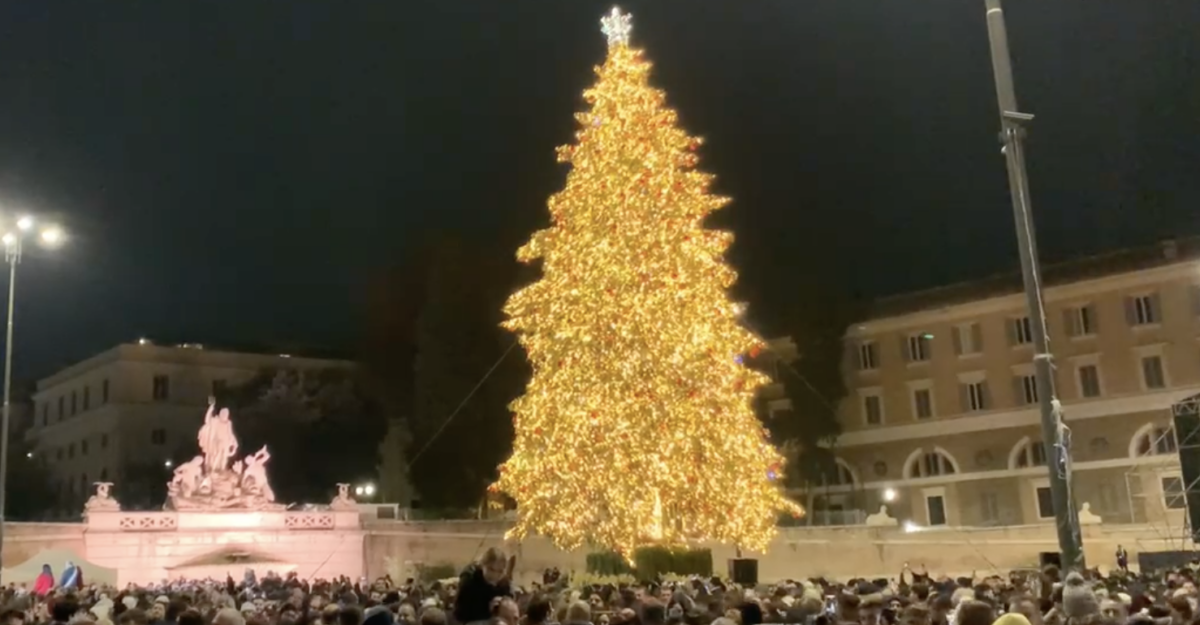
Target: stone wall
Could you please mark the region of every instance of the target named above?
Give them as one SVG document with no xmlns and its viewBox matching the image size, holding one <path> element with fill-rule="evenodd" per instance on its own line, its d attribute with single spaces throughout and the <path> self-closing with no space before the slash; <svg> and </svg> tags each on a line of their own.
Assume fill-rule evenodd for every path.
<svg viewBox="0 0 1200 625">
<path fill-rule="evenodd" d="M 12 522 L 4 524 L 4 539 L 1 567 L 12 568 L 25 562 L 42 550 L 68 550 L 82 556 L 86 553 L 84 541 L 84 525 L 80 523 L 17 523 Z"/>
<path fill-rule="evenodd" d="M 135 556 L 155 565 L 143 574 L 161 576 L 168 565 L 235 545 L 244 545 L 248 551 L 265 551 L 282 560 L 322 560 L 321 573 L 362 562 L 369 577 L 391 573 L 395 579 L 413 576 L 419 566 L 449 564 L 460 568 L 491 546 L 501 546 L 518 555 L 517 579 L 538 578 L 545 567 L 583 571 L 587 551 L 563 552 L 539 536 L 518 542 L 504 541 L 504 522 L 445 521 L 425 522 L 371 522 L 364 527 L 365 543 L 359 543 L 356 531 L 287 531 L 262 528 L 257 532 L 234 529 L 181 528 L 177 531 L 113 531 L 117 528 L 86 532 L 84 524 L 8 523 L 5 527 L 3 567 L 16 567 L 44 549 L 70 550 L 98 563 L 123 569 L 121 557 Z M 1037 566 L 1039 553 L 1058 551 L 1053 527 L 1046 524 L 997 528 L 954 528 L 908 532 L 898 528 L 784 528 L 766 554 L 744 554 L 758 559 L 760 578 L 765 581 L 823 575 L 842 578 L 854 576 L 896 575 L 907 561 L 915 568 L 923 564 L 934 573 L 963 574 Z M 1145 525 L 1111 525 L 1084 527 L 1085 552 L 1090 566 L 1112 566 L 1117 545 L 1124 545 L 1135 563 L 1138 553 L 1193 549 L 1179 526 Z M 718 573 L 735 554 L 732 548 L 711 545 Z"/>
<path fill-rule="evenodd" d="M 907 532 L 899 528 L 844 527 L 840 528 L 785 528 L 765 554 L 743 554 L 759 560 L 759 578 L 764 581 L 824 575 L 841 578 L 856 576 L 896 576 L 907 562 L 916 568 L 923 564 L 933 573 L 962 574 L 1038 566 L 1040 553 L 1058 551 L 1054 528 L 1046 524 L 997 528 L 953 528 Z M 501 546 L 518 555 L 517 579 L 536 579 L 546 567 L 583 571 L 587 551 L 562 552 L 544 538 L 532 537 L 518 543 L 503 540 L 506 526 L 503 522 L 375 522 L 367 525 L 366 564 L 369 577 L 390 573 L 395 579 L 413 576 L 420 565 L 450 564 L 460 568 L 491 546 Z M 1085 555 L 1090 566 L 1112 566 L 1117 545 L 1124 545 L 1135 563 L 1138 553 L 1191 549 L 1190 541 L 1183 541 L 1181 529 L 1146 525 L 1085 526 L 1084 530 Z M 717 573 L 724 572 L 727 560 L 736 557 L 735 549 L 711 544 Z"/>
</svg>

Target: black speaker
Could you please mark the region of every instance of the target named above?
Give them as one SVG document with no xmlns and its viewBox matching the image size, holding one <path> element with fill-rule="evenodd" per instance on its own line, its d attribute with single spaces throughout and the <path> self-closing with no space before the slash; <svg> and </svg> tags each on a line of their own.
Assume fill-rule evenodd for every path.
<svg viewBox="0 0 1200 625">
<path fill-rule="evenodd" d="M 1062 564 L 1061 552 L 1041 552 L 1039 555 L 1039 568 L 1044 570 L 1048 566 L 1052 565 L 1061 570 Z"/>
<path fill-rule="evenodd" d="M 743 586 L 754 586 L 758 584 L 758 563 L 757 559 L 737 558 L 739 559 L 730 559 L 728 563 L 729 577 L 733 583 Z"/>
<path fill-rule="evenodd" d="M 1200 543 L 1200 488 L 1196 488 L 1200 483 L 1200 414 L 1193 405 L 1178 404 L 1173 408 L 1174 416 L 1173 423 L 1180 465 L 1182 493 L 1164 493 L 1166 500 L 1182 495 L 1186 504 L 1188 519 L 1192 534 L 1193 542 Z"/>
</svg>

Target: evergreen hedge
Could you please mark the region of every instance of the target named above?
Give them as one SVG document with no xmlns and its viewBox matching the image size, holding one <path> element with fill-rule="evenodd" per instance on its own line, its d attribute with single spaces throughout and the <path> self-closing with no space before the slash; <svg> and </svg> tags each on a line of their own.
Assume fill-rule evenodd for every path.
<svg viewBox="0 0 1200 625">
<path fill-rule="evenodd" d="M 632 568 L 625 558 L 614 552 L 601 552 L 589 554 L 586 560 L 587 572 L 598 575 L 622 575 L 631 574 L 642 580 L 657 580 L 660 576 L 671 574 L 684 576 L 689 575 L 711 576 L 713 569 L 712 554 L 710 549 L 675 548 L 660 546 L 651 546 L 636 549 L 633 556 L 634 564 Z"/>
</svg>

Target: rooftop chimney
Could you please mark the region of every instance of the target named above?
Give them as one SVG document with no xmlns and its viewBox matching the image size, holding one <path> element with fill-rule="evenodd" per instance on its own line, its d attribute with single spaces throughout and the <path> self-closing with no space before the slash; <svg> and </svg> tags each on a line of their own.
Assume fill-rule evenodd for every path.
<svg viewBox="0 0 1200 625">
<path fill-rule="evenodd" d="M 1168 260 L 1175 260 L 1178 256 L 1178 245 L 1176 241 L 1172 239 L 1161 242 L 1163 257 Z"/>
</svg>

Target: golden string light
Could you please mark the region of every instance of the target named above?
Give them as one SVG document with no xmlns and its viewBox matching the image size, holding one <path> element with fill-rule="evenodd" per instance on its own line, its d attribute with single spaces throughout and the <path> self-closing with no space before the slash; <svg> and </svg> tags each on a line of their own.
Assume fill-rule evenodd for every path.
<svg viewBox="0 0 1200 625">
<path fill-rule="evenodd" d="M 665 94 L 648 83 L 650 64 L 628 44 L 629 16 L 615 11 L 603 21 L 610 46 L 596 85 L 584 93 L 591 110 L 576 115 L 581 127 L 574 145 L 559 148 L 559 160 L 573 164 L 564 189 L 548 200 L 553 226 L 536 233 L 517 253 L 522 262 L 542 261 L 544 278 L 510 296 L 505 327 L 518 333 L 534 372 L 525 394 L 512 404 L 516 434 L 513 452 L 494 487 L 517 500 L 519 520 L 511 535 L 543 534 L 568 550 L 590 543 L 629 554 L 640 545 L 716 541 L 765 550 L 781 512 L 800 513 L 800 508 L 785 498 L 774 481 L 782 472 L 783 458 L 769 443 L 752 407 L 753 398 L 768 379 L 741 362 L 761 348 L 761 342 L 738 322 L 739 307 L 726 294 L 737 275 L 723 260 L 733 235 L 703 228 L 702 219 L 728 202 L 707 192 L 713 177 L 696 171 L 698 141 L 677 127 L 675 112 L 664 105 Z"/>
</svg>

